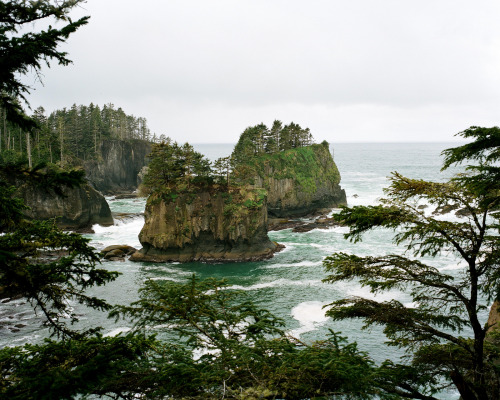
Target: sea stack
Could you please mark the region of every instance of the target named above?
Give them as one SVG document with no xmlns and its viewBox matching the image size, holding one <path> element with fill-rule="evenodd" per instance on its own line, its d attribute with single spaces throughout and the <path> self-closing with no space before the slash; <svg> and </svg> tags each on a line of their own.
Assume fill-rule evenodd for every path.
<svg viewBox="0 0 500 400">
<path fill-rule="evenodd" d="M 270 258 L 281 247 L 267 237 L 267 212 L 265 191 L 245 188 L 238 188 L 230 191 L 204 191 L 193 193 L 182 194 L 167 202 L 158 195 L 153 195 L 148 198 L 145 215 L 145 225 L 138 236 L 143 248 L 132 256 L 130 260 L 139 261 L 165 262 L 169 261 L 188 262 L 192 261 L 217 262 L 255 261 Z"/>
</svg>

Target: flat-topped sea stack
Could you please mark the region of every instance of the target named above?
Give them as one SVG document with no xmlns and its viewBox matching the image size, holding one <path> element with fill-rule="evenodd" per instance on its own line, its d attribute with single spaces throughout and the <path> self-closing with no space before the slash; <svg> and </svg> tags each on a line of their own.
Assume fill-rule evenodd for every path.
<svg viewBox="0 0 500 400">
<path fill-rule="evenodd" d="M 140 251 L 131 256 L 131 260 L 160 262 L 171 261 L 187 262 L 192 261 L 218 262 L 253 261 L 270 258 L 280 247 L 268 239 L 267 232 L 267 212 L 265 200 L 265 191 L 241 188 L 227 192 L 219 191 L 212 192 L 208 191 L 194 193 L 182 194 L 167 202 L 156 195 L 150 196 L 146 205 L 145 224 L 139 235 L 139 239 L 143 247 Z"/>
<path fill-rule="evenodd" d="M 171 261 L 188 262 L 193 261 L 216 262 L 251 261 L 269 258 L 281 248 L 267 237 L 267 218 L 266 191 L 234 183 L 220 170 L 216 173 L 210 166 L 210 162 L 188 144 L 180 145 L 168 141 L 153 145 L 150 163 L 142 185 L 141 191 L 150 193 L 146 205 L 144 226 L 139 235 L 139 239 L 143 247 L 140 251 L 131 256 L 131 260 L 140 261 L 166 262 Z"/>
</svg>

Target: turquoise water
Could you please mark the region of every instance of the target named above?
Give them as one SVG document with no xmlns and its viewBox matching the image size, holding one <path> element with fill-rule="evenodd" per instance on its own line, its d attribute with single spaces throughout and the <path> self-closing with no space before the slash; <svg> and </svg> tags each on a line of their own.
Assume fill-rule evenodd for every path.
<svg viewBox="0 0 500 400">
<path fill-rule="evenodd" d="M 217 264 L 190 263 L 186 264 L 159 264 L 123 262 L 104 262 L 103 267 L 123 273 L 118 280 L 102 288 L 93 289 L 93 293 L 106 298 L 112 303 L 127 304 L 137 299 L 137 290 L 146 279 L 161 279 L 182 282 L 194 273 L 201 278 L 212 277 L 227 279 L 231 287 L 245 290 L 253 300 L 285 319 L 288 333 L 307 341 L 322 339 L 329 329 L 339 331 L 378 361 L 388 358 L 398 358 L 401 353 L 384 345 L 385 338 L 380 329 L 361 331 L 361 323 L 354 321 L 333 322 L 325 316 L 325 305 L 335 300 L 351 295 L 373 297 L 368 290 L 353 282 L 334 285 L 322 283 L 326 275 L 322 265 L 323 259 L 334 252 L 340 251 L 362 255 L 376 255 L 401 251 L 391 245 L 392 232 L 378 230 L 367 234 L 362 242 L 354 245 L 343 238 L 346 228 L 336 228 L 328 230 L 316 230 L 306 233 L 294 233 L 289 230 L 269 233 L 271 239 L 283 244 L 287 247 L 268 261 L 249 263 Z M 383 188 L 388 185 L 387 178 L 392 171 L 398 171 L 409 177 L 430 180 L 444 180 L 450 173 L 443 174 L 439 172 L 442 163 L 440 152 L 445 148 L 454 146 L 454 143 L 437 143 L 371 144 L 367 143 L 351 144 L 344 143 L 331 146 L 334 157 L 342 177 L 341 185 L 346 191 L 349 205 L 374 204 L 383 196 Z M 39 318 L 31 312 L 29 306 L 20 299 L 0 306 L 0 345 L 15 344 L 40 341 L 46 334 L 46 330 L 40 326 Z M 90 235 L 93 246 L 99 249 L 112 244 L 126 244 L 139 248 L 138 234 L 143 224 L 142 216 L 131 220 L 119 221 L 112 227 L 94 227 L 96 234 Z M 81 309 L 83 326 L 104 326 L 104 333 L 111 334 L 130 329 L 130 324 L 123 320 L 116 324 L 101 313 L 90 313 Z M 116 200 L 108 198 L 112 210 L 118 212 L 139 213 L 144 210 L 145 199 Z M 196 149 L 213 159 L 230 154 L 233 145 L 195 145 Z M 458 269 L 457 261 L 450 256 L 444 255 L 431 261 L 438 268 L 450 270 Z M 403 293 L 395 291 L 377 297 L 377 299 L 397 299 L 405 303 L 411 300 Z M 9 328 L 11 321 L 21 321 L 26 326 L 16 332 Z"/>
<path fill-rule="evenodd" d="M 157 264 L 122 262 L 106 263 L 107 268 L 118 270 L 123 273 L 119 280 L 106 288 L 99 289 L 99 294 L 119 303 L 126 303 L 137 299 L 136 290 L 145 279 L 162 279 L 181 282 L 195 274 L 201 278 L 212 277 L 227 279 L 231 287 L 245 290 L 253 300 L 286 320 L 288 333 L 307 341 L 323 339 L 329 328 L 341 332 L 351 340 L 357 341 L 362 349 L 367 351 L 379 362 L 390 356 L 399 357 L 401 353 L 384 345 L 385 338 L 379 328 L 363 332 L 359 321 L 333 322 L 324 316 L 324 306 L 333 301 L 351 295 L 373 297 L 369 291 L 352 282 L 334 285 L 322 283 L 326 275 L 322 265 L 323 259 L 334 252 L 340 251 L 365 255 L 381 254 L 401 251 L 391 245 L 392 232 L 380 230 L 367 234 L 362 242 L 354 245 L 343 238 L 347 228 L 334 228 L 329 230 L 316 230 L 306 233 L 294 233 L 289 230 L 269 233 L 271 239 L 285 245 L 285 249 L 270 260 L 250 263 L 216 264 L 191 263 L 183 264 Z M 398 171 L 410 177 L 441 181 L 451 174 L 439 173 L 441 164 L 440 151 L 454 144 L 417 143 L 413 144 L 338 144 L 331 147 L 342 178 L 341 186 L 346 190 L 349 205 L 374 204 L 383 194 L 383 188 L 388 185 L 387 178 L 392 171 Z M 96 228 L 96 234 L 92 236 L 94 247 L 101 248 L 110 244 L 127 244 L 139 247 L 137 236 L 143 222 L 141 218 L 128 223 L 108 228 Z M 140 200 L 110 200 L 111 209 L 122 212 L 141 212 L 145 204 Z M 233 145 L 196 145 L 197 149 L 212 159 L 230 154 Z M 438 268 L 455 269 L 456 261 L 451 257 L 443 256 L 432 261 Z M 125 322 L 115 326 L 103 316 L 93 321 L 106 327 L 109 332 L 129 328 Z M 404 293 L 394 291 L 376 297 L 382 300 L 395 298 L 403 302 L 411 301 Z"/>
</svg>

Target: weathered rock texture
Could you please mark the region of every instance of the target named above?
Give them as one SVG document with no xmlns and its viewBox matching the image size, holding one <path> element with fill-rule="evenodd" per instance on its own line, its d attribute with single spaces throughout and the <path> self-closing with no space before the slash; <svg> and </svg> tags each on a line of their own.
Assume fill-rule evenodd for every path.
<svg viewBox="0 0 500 400">
<path fill-rule="evenodd" d="M 83 184 L 79 187 L 62 189 L 63 196 L 59 196 L 51 190 L 31 185 L 24 184 L 18 188 L 18 194 L 31 209 L 24 212 L 28 218 L 42 220 L 57 218 L 57 225 L 64 229 L 76 230 L 87 229 L 96 224 L 107 226 L 113 224 L 113 220 L 110 209 L 104 197 L 97 191 L 88 184 Z"/>
<path fill-rule="evenodd" d="M 499 301 L 495 301 L 492 306 L 490 310 L 488 321 L 487 323 L 489 327 L 487 333 L 489 333 L 494 330 L 500 330 L 500 311 L 499 313 L 500 307 L 500 303 Z"/>
<path fill-rule="evenodd" d="M 194 261 L 223 262 L 260 260 L 271 257 L 279 248 L 277 244 L 270 241 L 267 235 L 267 210 L 265 204 L 265 192 L 261 190 L 240 189 L 232 192 L 207 192 L 184 194 L 169 201 L 162 200 L 157 195 L 150 196 L 146 205 L 145 224 L 139 236 L 143 248 L 131 256 L 131 260 L 140 261 L 178 261 L 183 262 Z"/>
<path fill-rule="evenodd" d="M 255 165 L 257 176 L 254 181 L 254 187 L 264 187 L 268 193 L 267 202 L 269 216 L 277 218 L 298 217 L 318 213 L 321 209 L 330 208 L 346 204 L 346 197 L 345 192 L 340 186 L 340 175 L 329 150 L 328 145 L 317 144 L 293 149 L 274 154 L 260 156 Z"/>
<path fill-rule="evenodd" d="M 107 140 L 102 142 L 100 149 L 100 161 L 89 161 L 85 162 L 84 167 L 86 172 L 87 178 L 95 188 L 105 194 L 113 194 L 127 192 L 131 192 L 137 189 L 140 182 L 138 176 L 142 169 L 147 163 L 147 157 L 151 150 L 151 144 L 145 141 L 139 140 L 131 140 L 127 141 L 117 140 Z"/>
</svg>

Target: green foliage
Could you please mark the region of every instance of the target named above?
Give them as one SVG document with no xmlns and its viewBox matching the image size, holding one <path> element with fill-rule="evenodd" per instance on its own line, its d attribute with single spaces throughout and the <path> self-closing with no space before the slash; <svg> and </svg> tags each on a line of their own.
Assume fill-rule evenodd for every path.
<svg viewBox="0 0 500 400">
<path fill-rule="evenodd" d="M 134 388 L 131 380 L 147 349 L 152 345 L 153 341 L 140 336 L 105 339 L 98 334 L 100 327 L 80 331 L 73 328 L 72 324 L 78 321 L 79 314 L 70 306 L 76 302 L 93 309 L 105 311 L 112 308 L 106 301 L 89 294 L 88 288 L 105 284 L 116 279 L 118 273 L 98 268 L 99 259 L 93 248 L 88 245 L 89 240 L 77 234 L 63 232 L 56 227 L 53 221 L 24 221 L 22 211 L 26 208 L 21 200 L 11 197 L 14 193 L 13 187 L 9 187 L 6 178 L 19 182 L 38 179 L 49 190 L 59 192 L 62 186 L 72 186 L 82 181 L 82 174 L 48 169 L 30 169 L 21 164 L 0 163 L 0 186 L 5 188 L 0 209 L 0 220 L 5 231 L 0 237 L 0 297 L 23 297 L 29 301 L 36 311 L 41 311 L 40 320 L 48 325 L 52 334 L 58 337 L 60 341 L 48 341 L 39 345 L 27 345 L 23 347 L 7 347 L 0 350 L 0 397 L 12 399 L 41 398 L 75 398 L 83 394 L 120 394 L 124 389 L 128 392 Z M 124 370 L 132 374 L 127 381 L 123 374 Z"/>
<path fill-rule="evenodd" d="M 345 340 L 334 333 L 324 341 L 308 345 L 286 336 L 281 329 L 283 322 L 264 309 L 249 301 L 246 292 L 231 290 L 226 282 L 210 279 L 200 282 L 193 276 L 189 282 L 181 284 L 171 282 L 147 281 L 141 292 L 141 299 L 130 307 L 117 308 L 116 313 L 125 312 L 135 319 L 137 328 L 146 329 L 150 326 L 168 326 L 168 333 L 177 333 L 180 347 L 170 346 L 161 349 L 161 360 L 151 371 L 149 384 L 156 394 L 178 398 L 276 398 L 297 399 L 335 395 L 361 399 L 372 398 L 377 391 L 372 385 L 375 372 L 372 362 L 352 344 L 345 344 Z M 194 358 L 188 354 L 194 351 L 200 355 Z M 154 398 L 150 390 L 145 390 Z"/>
<path fill-rule="evenodd" d="M 73 22 L 69 17 L 69 12 L 76 6 L 84 2 L 81 0 L 74 0 L 56 1 L 44 0 L 33 2 L 13 0 L 0 2 L 0 107 L 5 111 L 6 119 L 26 129 L 31 129 L 37 126 L 36 122 L 25 115 L 17 100 L 19 98 L 26 100 L 25 95 L 30 92 L 30 87 L 25 84 L 20 77 L 33 71 L 39 78 L 43 63 L 49 65 L 49 60 L 55 60 L 62 65 L 67 65 L 71 62 L 67 57 L 67 53 L 56 50 L 58 46 L 80 27 L 88 22 L 89 17 L 85 17 Z M 54 29 L 51 24 L 47 29 L 36 32 L 30 31 L 22 34 L 18 33 L 38 21 L 62 21 L 66 24 L 59 29 Z"/>
<path fill-rule="evenodd" d="M 282 151 L 311 145 L 313 143 L 312 136 L 308 128 L 303 129 L 299 125 L 292 122 L 288 125 L 283 126 L 282 121 L 275 120 L 271 129 L 262 123 L 252 127 L 248 127 L 241 135 L 233 151 L 232 157 L 234 165 L 238 165 L 248 163 L 254 157 L 264 154 L 273 154 Z"/>
<path fill-rule="evenodd" d="M 155 136 L 151 134 L 145 118 L 137 118 L 132 115 L 128 115 L 120 108 L 116 109 L 113 104 L 106 104 L 102 108 L 92 103 L 88 106 L 75 104 L 69 109 L 56 110 L 47 116 L 43 107 L 37 108 L 31 118 L 38 125 L 29 131 L 22 129 L 16 124 L 1 120 L 5 115 L 0 106 L 0 124 L 3 123 L 0 138 L 0 153 L 4 159 L 29 161 L 31 159 L 33 164 L 58 164 L 65 167 L 80 166 L 87 160 L 97 160 L 101 155 L 101 144 L 106 140 L 143 141 L 157 140 Z"/>
<path fill-rule="evenodd" d="M 475 139 L 473 141 L 461 146 L 447 149 L 443 151 L 444 158 L 443 170 L 457 163 L 462 163 L 472 159 L 481 163 L 492 164 L 500 159 L 500 128 L 496 127 L 488 128 L 473 126 L 459 133 L 455 136 L 460 136 L 466 139 Z"/>
<path fill-rule="evenodd" d="M 447 149 L 442 152 L 445 157 L 443 170 L 454 164 L 460 164 L 467 163 L 466 170 L 470 173 L 457 176 L 456 181 L 476 192 L 484 196 L 482 201 L 497 203 L 497 199 L 500 188 L 500 168 L 497 163 L 500 159 L 500 127 L 487 128 L 474 126 L 456 134 L 468 139 L 474 139 L 473 141 L 464 145 L 454 148 Z"/>
<path fill-rule="evenodd" d="M 102 396 L 106 395 L 116 398 L 130 398 L 141 393 L 136 390 L 140 386 L 141 372 L 144 373 L 143 367 L 148 361 L 146 352 L 156 345 L 155 340 L 138 335 L 128 335 L 123 337 L 103 338 L 99 336 L 76 340 L 59 341 L 47 340 L 41 345 L 26 345 L 22 347 L 8 347 L 0 350 L 0 371 L 3 378 L 0 383 L 0 397 L 13 400 L 36 399 L 71 399 L 92 394 Z"/>
<path fill-rule="evenodd" d="M 346 238 L 356 242 L 361 240 L 363 234 L 373 229 L 384 228 L 394 230 L 393 242 L 405 250 L 404 254 L 360 257 L 339 252 L 325 259 L 324 264 L 329 274 L 325 281 L 332 283 L 354 280 L 376 293 L 398 288 L 412 297 L 411 305 L 406 305 L 396 300 L 379 301 L 355 297 L 339 300 L 331 304 L 327 314 L 336 320 L 359 318 L 364 320 L 366 326 L 382 325 L 391 345 L 403 348 L 413 357 L 408 365 L 385 363 L 381 370 L 383 378 L 379 382 L 386 392 L 411 398 L 431 398 L 432 393 L 444 386 L 455 385 L 464 399 L 494 399 L 498 391 L 492 390 L 492 382 L 498 382 L 500 375 L 491 348 L 485 345 L 487 327 L 481 324 L 479 317 L 499 295 L 500 281 L 500 248 L 498 214 L 498 193 L 495 188 L 480 191 L 470 182 L 482 180 L 481 175 L 469 176 L 467 181 L 460 177 L 441 183 L 410 179 L 394 173 L 382 205 L 345 208 L 335 217 L 350 228 Z M 466 265 L 460 274 L 453 275 L 429 265 L 421 259 L 425 256 L 435 257 L 443 252 L 453 254 Z M 463 145 L 456 153 L 450 150 L 445 166 L 458 161 L 464 156 L 471 158 L 477 149 L 470 154 Z M 455 211 L 456 221 L 441 215 Z M 470 338 L 459 336 L 465 329 L 473 333 Z M 429 205 L 427 209 L 419 208 L 422 203 Z"/>
<path fill-rule="evenodd" d="M 11 198 L 16 190 L 16 186 L 12 186 L 0 179 L 0 232 L 7 230 L 11 230 L 23 219 L 23 211 L 28 208 L 21 199 Z"/>
<path fill-rule="evenodd" d="M 253 184 L 253 180 L 257 177 L 262 178 L 265 188 L 268 184 L 269 178 L 280 179 L 291 179 L 295 181 L 301 193 L 310 194 L 314 194 L 317 190 L 318 183 L 327 181 L 336 183 L 340 182 L 340 175 L 334 162 L 326 168 L 323 163 L 329 159 L 329 149 L 317 144 L 296 148 L 272 154 L 264 154 L 248 159 L 242 164 L 235 166 L 233 177 L 233 182 L 238 182 L 241 184 Z"/>
<path fill-rule="evenodd" d="M 23 296 L 31 302 L 34 306 L 42 311 L 55 334 L 73 336 L 78 335 L 68 328 L 67 319 L 71 324 L 79 320 L 69 305 L 69 301 L 75 301 L 95 309 L 107 310 L 111 307 L 104 301 L 85 293 L 88 288 L 97 285 L 102 285 L 115 279 L 119 274 L 96 268 L 98 257 L 93 248 L 88 246 L 89 240 L 77 234 L 63 232 L 55 227 L 54 221 L 35 221 L 18 225 L 15 231 L 0 236 L 0 243 L 2 267 L 0 274 L 0 295 L 9 297 Z M 63 313 L 69 318 L 59 318 Z M 59 254 L 54 257 L 50 254 Z"/>
<path fill-rule="evenodd" d="M 146 174 L 143 181 L 143 186 L 151 193 L 157 194 L 167 202 L 172 193 L 178 194 L 191 192 L 209 188 L 213 182 L 211 171 L 210 163 L 201 153 L 194 151 L 193 147 L 187 143 L 181 146 L 169 139 L 166 141 L 153 145 L 150 157 L 150 163 Z"/>
</svg>

